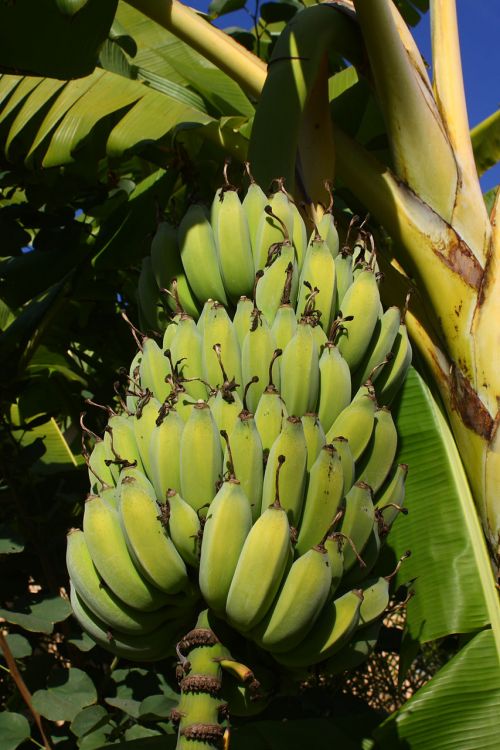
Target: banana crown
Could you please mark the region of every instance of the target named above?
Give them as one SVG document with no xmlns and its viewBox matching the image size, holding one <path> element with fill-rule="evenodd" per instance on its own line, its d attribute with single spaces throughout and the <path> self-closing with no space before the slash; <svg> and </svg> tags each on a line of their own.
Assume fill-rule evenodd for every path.
<svg viewBox="0 0 500 750">
<path fill-rule="evenodd" d="M 363 228 L 352 222 L 343 247 L 330 209 L 312 230 L 280 181 L 270 196 L 252 181 L 244 197 L 227 182 L 216 194 L 209 210 L 198 204 L 189 207 L 177 229 L 162 221 L 153 240 L 151 262 L 159 293 L 155 299 L 151 284 L 138 288 L 141 325 L 147 331 L 163 330 L 162 342 L 133 330 L 139 347 L 126 375 L 119 413 L 111 412 L 102 439 L 85 429 L 92 448 L 87 456 L 91 493 L 101 499 L 86 503 L 82 532 L 69 535 L 68 560 L 75 617 L 97 642 L 131 658 L 166 656 L 172 649 L 172 639 L 159 646 L 164 629 L 176 634 L 205 607 L 288 668 L 304 668 L 339 654 L 340 664 L 348 663 L 359 626 L 380 622 L 389 601 L 389 579 L 373 584 L 380 548 L 403 507 L 407 466 L 396 466 L 397 432 L 389 407 L 409 368 L 411 352 L 403 316 L 397 308 L 382 309 L 374 248 Z"/>
</svg>

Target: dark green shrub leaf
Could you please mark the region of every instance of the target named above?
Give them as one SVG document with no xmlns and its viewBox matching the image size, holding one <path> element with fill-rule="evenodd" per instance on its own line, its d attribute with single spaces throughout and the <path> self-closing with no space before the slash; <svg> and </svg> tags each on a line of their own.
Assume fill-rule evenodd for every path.
<svg viewBox="0 0 500 750">
<path fill-rule="evenodd" d="M 48 634 L 52 633 L 54 624 L 64 620 L 71 614 L 71 607 L 68 601 L 58 596 L 49 596 L 41 600 L 37 600 L 33 598 L 23 597 L 16 599 L 11 609 L 0 608 L 0 617 L 3 617 L 7 622 L 18 625 L 31 632 L 39 632 Z"/>
<path fill-rule="evenodd" d="M 104 707 L 97 705 L 94 705 L 84 708 L 76 714 L 71 723 L 70 728 L 73 733 L 78 737 L 82 737 L 101 727 L 108 722 L 109 717 Z"/>
<path fill-rule="evenodd" d="M 289 2 L 265 2 L 260 7 L 260 14 L 262 19 L 267 23 L 274 23 L 282 21 L 287 22 L 296 14 L 299 6 Z"/>
<path fill-rule="evenodd" d="M 30 737 L 30 726 L 28 721 L 23 715 L 16 713 L 4 711 L 0 715 L 0 745 L 3 750 L 14 750 L 23 742 Z"/>
<path fill-rule="evenodd" d="M 32 647 L 28 640 L 20 634 L 14 633 L 9 633 L 6 637 L 7 643 L 13 655 L 16 659 L 21 659 L 31 655 L 32 653 Z"/>
<path fill-rule="evenodd" d="M 175 696 L 169 697 L 165 695 L 152 695 L 145 698 L 141 703 L 139 707 L 139 714 L 140 718 L 148 721 L 156 719 L 169 718 L 170 712 L 178 703 L 180 696 Z"/>
<path fill-rule="evenodd" d="M 6 522 L 0 524 L 0 554 L 10 554 L 22 552 L 24 548 L 25 541 L 17 529 L 13 524 Z"/>
<path fill-rule="evenodd" d="M 218 17 L 234 11 L 240 10 L 245 7 L 246 0 L 212 0 L 208 8 L 208 12 L 211 17 Z"/>
<path fill-rule="evenodd" d="M 97 694 L 94 684 L 86 673 L 76 668 L 71 668 L 67 670 L 55 670 L 50 677 L 47 689 L 36 691 L 33 696 L 33 704 L 42 716 L 52 721 L 72 721 L 82 709 L 96 702 Z"/>
</svg>

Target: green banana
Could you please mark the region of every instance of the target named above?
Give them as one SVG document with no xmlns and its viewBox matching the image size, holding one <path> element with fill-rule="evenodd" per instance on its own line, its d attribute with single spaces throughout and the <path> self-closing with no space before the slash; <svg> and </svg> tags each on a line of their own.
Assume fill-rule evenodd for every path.
<svg viewBox="0 0 500 750">
<path fill-rule="evenodd" d="M 123 415 L 114 415 L 109 418 L 104 437 L 105 451 L 106 456 L 105 460 L 110 469 L 114 482 L 117 483 L 120 471 L 124 467 L 130 465 L 134 465 L 141 469 L 143 468 L 134 432 L 133 421 L 134 417 Z"/>
<path fill-rule="evenodd" d="M 136 407 L 137 402 L 140 396 L 140 365 L 142 358 L 142 349 L 138 349 L 132 360 L 129 370 L 128 377 L 129 382 L 126 399 L 126 406 L 129 412 L 134 412 Z"/>
<path fill-rule="evenodd" d="M 355 461 L 347 439 L 341 436 L 337 436 L 331 441 L 331 445 L 334 447 L 338 454 L 341 462 L 343 473 L 344 482 L 343 495 L 345 495 L 351 488 L 355 480 Z"/>
<path fill-rule="evenodd" d="M 376 392 L 380 405 L 390 405 L 398 392 L 405 378 L 412 360 L 412 349 L 406 327 L 402 322 L 399 328 L 392 350 L 393 356 L 392 360 L 383 368 L 376 382 Z"/>
<path fill-rule="evenodd" d="M 336 270 L 334 260 L 326 243 L 319 234 L 314 233 L 309 243 L 304 260 L 299 280 L 299 290 L 297 308 L 299 314 L 304 316 L 308 303 L 310 290 L 318 290 L 314 298 L 315 310 L 320 312 L 319 323 L 326 333 L 329 329 L 334 312 L 334 308 L 336 285 Z"/>
<path fill-rule="evenodd" d="M 261 514 L 264 514 L 274 501 L 276 476 L 282 457 L 286 456 L 286 462 L 280 473 L 280 496 L 283 500 L 280 507 L 287 512 L 289 524 L 296 528 L 300 520 L 304 498 L 306 478 L 307 456 L 307 446 L 301 420 L 297 417 L 288 417 L 284 423 L 282 430 L 272 445 L 268 455 L 264 476 L 261 505 Z"/>
<path fill-rule="evenodd" d="M 380 297 L 376 278 L 374 273 L 368 268 L 364 268 L 360 273 L 346 292 L 341 303 L 342 314 L 344 319 L 337 344 L 340 352 L 352 371 L 356 370 L 361 364 L 368 348 L 377 322 L 380 302 Z"/>
<path fill-rule="evenodd" d="M 107 455 L 107 451 L 105 442 L 99 438 L 95 442 L 88 459 L 88 464 L 91 492 L 96 495 L 102 487 L 109 486 L 114 486 L 115 482 L 110 467 L 106 462 Z"/>
<path fill-rule="evenodd" d="M 319 544 L 325 537 L 338 511 L 343 495 L 344 481 L 341 460 L 332 445 L 324 445 L 310 472 L 305 503 L 296 546 L 296 550 L 299 555 L 303 555 L 312 547 Z"/>
<path fill-rule="evenodd" d="M 295 311 L 291 304 L 287 303 L 279 305 L 272 326 L 272 331 L 276 342 L 276 346 L 283 351 L 293 337 L 297 329 L 297 320 Z"/>
<path fill-rule="evenodd" d="M 298 269 L 300 270 L 303 264 L 307 248 L 308 239 L 307 236 L 307 229 L 303 218 L 297 206 L 292 199 L 290 203 L 293 221 L 292 228 L 292 240 L 296 255 Z"/>
<path fill-rule="evenodd" d="M 180 443 L 180 480 L 182 497 L 187 502 L 197 511 L 211 503 L 216 491 L 216 485 L 222 475 L 222 453 L 219 433 L 208 404 L 204 402 L 197 402 L 192 408 L 191 414 L 185 424 Z"/>
<path fill-rule="evenodd" d="M 86 542 L 93 561 L 101 577 L 117 597 L 135 609 L 150 611 L 159 609 L 169 601 L 167 595 L 152 585 L 138 572 L 128 549 L 121 527 L 118 513 L 97 496 L 92 496 L 87 500 L 84 511 L 83 528 Z"/>
<path fill-rule="evenodd" d="M 324 547 L 318 546 L 310 549 L 292 564 L 274 604 L 264 620 L 250 636 L 256 640 L 259 646 L 274 653 L 288 651 L 300 643 L 313 627 L 328 597 L 330 591 L 332 576 L 328 555 Z"/>
<path fill-rule="evenodd" d="M 86 542 L 84 532 L 78 529 L 71 529 L 67 536 L 66 564 L 72 585 L 85 605 L 113 631 L 129 634 L 145 634 L 152 631 L 168 618 L 168 608 L 159 609 L 153 612 L 142 612 L 131 607 L 113 594 L 99 574 L 94 564 Z"/>
<path fill-rule="evenodd" d="M 270 247 L 270 256 L 257 285 L 255 295 L 256 305 L 262 312 L 268 324 L 272 326 L 281 302 L 281 295 L 277 294 L 277 290 L 282 289 L 286 286 L 286 292 L 287 296 L 293 304 L 296 299 L 298 290 L 298 272 L 293 245 L 289 240 Z"/>
<path fill-rule="evenodd" d="M 226 603 L 226 615 L 232 625 L 243 632 L 251 630 L 261 621 L 269 609 L 281 583 L 291 552 L 290 529 L 286 511 L 280 504 L 279 497 L 279 467 L 276 476 L 276 500 L 257 520 L 246 537 L 232 580 Z M 279 461 L 280 468 L 284 461 Z"/>
<path fill-rule="evenodd" d="M 280 433 L 283 425 L 288 416 L 288 412 L 285 404 L 274 384 L 270 383 L 266 388 L 260 398 L 255 413 L 255 421 L 262 444 L 263 451 L 268 452 Z"/>
<path fill-rule="evenodd" d="M 339 586 L 342 580 L 344 572 L 343 561 L 344 538 L 338 535 L 332 534 L 325 539 L 324 546 L 327 553 L 330 565 L 332 579 L 330 589 L 330 597 L 332 597 Z"/>
<path fill-rule="evenodd" d="M 243 404 L 237 392 L 224 387 L 217 390 L 216 394 L 210 397 L 208 402 L 216 425 L 220 434 L 223 430 L 231 434 L 239 415 L 243 408 Z M 221 450 L 225 451 L 225 443 L 221 435 Z"/>
<path fill-rule="evenodd" d="M 340 413 L 327 433 L 327 442 L 331 443 L 335 437 L 341 436 L 347 439 L 355 461 L 359 459 L 369 443 L 374 424 L 376 404 L 375 398 L 370 393 L 366 393 L 357 399 L 353 401 Z"/>
<path fill-rule="evenodd" d="M 156 496 L 159 501 L 164 502 L 167 490 L 171 488 L 180 491 L 181 484 L 179 447 L 184 427 L 184 422 L 175 409 L 171 407 L 162 409 L 152 430 L 149 444 L 150 478 L 155 490 Z"/>
<path fill-rule="evenodd" d="M 344 298 L 348 290 L 352 285 L 354 280 L 353 271 L 352 254 L 350 250 L 342 249 L 335 258 L 336 276 L 336 291 L 334 307 L 336 316 L 342 308 Z"/>
<path fill-rule="evenodd" d="M 378 367 L 387 357 L 391 351 L 395 341 L 401 322 L 401 313 L 398 307 L 393 306 L 388 308 L 384 313 L 382 317 L 377 320 L 374 330 L 370 347 L 367 351 L 365 357 L 356 374 L 356 389 L 369 378 L 373 383 L 377 379 L 382 371 L 382 368 Z"/>
<path fill-rule="evenodd" d="M 359 613 L 363 596 L 361 590 L 356 589 L 348 592 L 331 603 L 327 602 L 313 627 L 299 644 L 289 651 L 284 653 L 272 653 L 275 660 L 282 665 L 292 669 L 305 667 L 319 663 L 327 659 L 344 647 L 349 640 L 359 621 Z"/>
<path fill-rule="evenodd" d="M 255 413 L 260 396 L 264 389 L 264 385 L 267 381 L 276 346 L 273 334 L 266 320 L 255 309 L 254 320 L 254 325 L 247 334 L 243 342 L 241 360 L 242 377 L 244 384 L 249 383 L 252 378 L 258 377 L 258 385 L 248 391 L 247 398 L 249 410 Z M 280 384 L 279 368 L 277 368 L 275 378 L 277 387 L 279 390 Z"/>
<path fill-rule="evenodd" d="M 330 429 L 339 415 L 351 403 L 351 372 L 347 363 L 333 343 L 327 341 L 319 359 L 320 380 L 318 414 L 326 434 Z"/>
<path fill-rule="evenodd" d="M 354 565 L 357 559 L 356 553 L 360 556 L 368 541 L 374 525 L 375 517 L 371 488 L 365 482 L 356 482 L 345 496 L 345 511 L 341 523 L 340 530 L 354 545 L 356 552 L 349 546 L 344 547 L 344 569 L 347 573 Z"/>
<path fill-rule="evenodd" d="M 170 373 L 170 367 L 167 359 L 162 350 L 154 340 L 150 338 L 145 338 L 142 343 L 143 349 L 140 367 L 140 382 L 143 390 L 148 389 L 161 404 L 168 397 L 171 391 L 171 386 L 167 381 L 167 377 Z"/>
<path fill-rule="evenodd" d="M 240 482 L 241 486 L 248 498 L 251 510 L 253 522 L 257 519 L 260 514 L 263 482 L 263 450 L 261 441 L 254 417 L 250 412 L 243 410 L 239 415 L 233 428 L 229 435 L 232 457 L 234 464 L 234 472 Z M 229 455 L 226 447 L 224 466 L 228 465 Z"/>
<path fill-rule="evenodd" d="M 238 481 L 232 475 L 221 487 L 211 504 L 204 525 L 200 557 L 199 586 L 205 600 L 216 614 L 223 615 L 233 576 L 246 538 L 252 526 L 252 518 L 249 500 Z"/>
<path fill-rule="evenodd" d="M 159 289 L 168 291 L 165 300 L 172 312 L 177 313 L 180 307 L 185 313 L 197 319 L 199 314 L 199 306 L 191 289 L 181 262 L 177 238 L 177 230 L 165 220 L 159 223 L 151 244 L 151 259 L 152 269 Z"/>
<path fill-rule="evenodd" d="M 208 308 L 204 316 L 202 343 L 202 360 L 203 378 L 213 388 L 220 386 L 227 380 L 236 384 L 239 395 L 242 395 L 242 377 L 240 348 L 236 332 L 225 308 L 217 302 L 213 302 Z"/>
<path fill-rule="evenodd" d="M 161 408 L 161 404 L 148 390 L 145 397 L 139 400 L 133 420 L 133 424 L 134 434 L 144 470 L 147 476 L 151 479 L 152 473 L 150 447 L 151 436 L 156 424 Z"/>
<path fill-rule="evenodd" d="M 354 669 L 362 664 L 368 658 L 375 648 L 377 643 L 382 625 L 382 621 L 379 620 L 366 627 L 357 629 L 347 644 L 331 658 L 326 661 L 322 668 L 322 673 L 335 675 L 345 671 Z"/>
<path fill-rule="evenodd" d="M 408 471 L 408 466 L 405 464 L 400 464 L 396 466 L 391 478 L 377 495 L 375 506 L 376 511 L 383 523 L 386 535 L 388 533 L 393 523 L 400 513 L 404 503 L 405 495 L 405 484 Z"/>
<path fill-rule="evenodd" d="M 397 431 L 390 411 L 386 406 L 375 410 L 374 423 L 371 438 L 356 467 L 356 475 L 358 480 L 366 482 L 371 487 L 374 494 L 378 491 L 386 479 L 391 469 L 397 451 Z"/>
<path fill-rule="evenodd" d="M 349 588 L 359 585 L 369 576 L 375 565 L 378 561 L 381 547 L 381 541 L 379 531 L 379 522 L 376 518 L 362 554 L 363 565 L 354 566 L 346 573 L 342 581 L 343 585 Z"/>
<path fill-rule="evenodd" d="M 135 635 L 111 632 L 107 624 L 95 615 L 86 605 L 72 585 L 70 595 L 70 599 L 73 613 L 84 631 L 100 646 L 119 657 L 137 661 L 157 661 L 175 653 L 175 644 L 189 621 L 185 615 L 183 619 L 173 619 L 166 622 L 156 629 L 148 633 L 143 633 Z"/>
<path fill-rule="evenodd" d="M 216 243 L 219 265 L 225 290 L 228 297 L 236 301 L 240 296 L 252 293 L 254 278 L 254 266 L 250 234 L 245 212 L 238 196 L 237 190 L 231 186 L 227 185 L 218 191 L 214 199 L 217 210 L 212 212 L 212 225 Z"/>
<path fill-rule="evenodd" d="M 299 417 L 306 413 L 316 411 L 319 391 L 319 385 L 318 350 L 311 327 L 306 320 L 301 319 L 298 324 L 296 332 L 283 352 L 280 368 L 281 374 L 281 395 L 290 414 Z"/>
<path fill-rule="evenodd" d="M 171 353 L 172 362 L 178 366 L 182 379 L 182 384 L 187 394 L 194 400 L 204 399 L 206 395 L 206 387 L 199 379 L 202 372 L 202 339 L 194 319 L 188 315 L 182 313 L 178 318 L 174 335 L 168 347 Z"/>
<path fill-rule="evenodd" d="M 258 227 L 263 214 L 265 206 L 269 203 L 266 195 L 257 183 L 252 178 L 242 203 L 243 210 L 246 216 L 250 237 L 253 257 L 256 258 L 256 242 Z"/>
<path fill-rule="evenodd" d="M 155 497 L 153 487 L 146 488 L 143 482 L 139 482 L 129 475 L 121 483 L 119 509 L 120 520 L 130 553 L 138 569 L 144 577 L 160 590 L 170 595 L 182 592 L 188 587 L 188 579 L 185 564 L 168 534 Z"/>
<path fill-rule="evenodd" d="M 166 494 L 166 507 L 165 512 L 168 517 L 168 531 L 173 542 L 177 550 L 184 561 L 188 565 L 195 568 L 199 567 L 199 541 L 201 529 L 201 524 L 198 514 L 178 493 L 175 489 L 169 489 Z"/>
<path fill-rule="evenodd" d="M 329 249 L 331 254 L 334 259 L 339 255 L 339 238 L 333 215 L 331 208 L 329 208 L 322 216 L 317 225 L 317 229 L 318 233 L 323 239 Z"/>
<path fill-rule="evenodd" d="M 253 249 L 254 255 L 254 263 L 255 271 L 264 269 L 268 260 L 269 249 L 274 245 L 281 243 L 290 239 L 293 235 L 293 215 L 290 201 L 285 191 L 280 187 L 268 200 L 267 205 L 261 215 L 259 223 L 257 228 L 255 240 L 255 245 Z M 266 211 L 268 205 L 272 211 Z"/>
<path fill-rule="evenodd" d="M 325 432 L 317 414 L 313 413 L 307 413 L 301 417 L 307 448 L 307 471 L 310 472 L 312 467 L 318 456 L 322 448 L 326 443 L 326 437 Z"/>
<path fill-rule="evenodd" d="M 222 304 L 228 304 L 220 269 L 215 238 L 205 207 L 197 204 L 191 204 L 188 208 L 182 219 L 178 229 L 178 238 L 182 264 L 190 285 L 199 302 L 203 304 L 209 299 L 217 300 Z"/>
<path fill-rule="evenodd" d="M 254 302 L 248 297 L 242 295 L 238 301 L 233 319 L 233 325 L 236 332 L 237 338 L 241 349 L 244 339 L 251 327 L 253 319 Z"/>
</svg>

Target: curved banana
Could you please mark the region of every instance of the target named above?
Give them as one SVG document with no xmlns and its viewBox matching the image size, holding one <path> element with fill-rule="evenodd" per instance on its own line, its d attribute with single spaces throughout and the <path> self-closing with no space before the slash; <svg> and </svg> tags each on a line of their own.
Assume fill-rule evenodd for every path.
<svg viewBox="0 0 500 750">
<path fill-rule="evenodd" d="M 331 444 L 336 450 L 341 462 L 343 472 L 344 484 L 343 493 L 345 496 L 351 488 L 355 480 L 355 461 L 347 439 L 341 436 L 337 436 L 331 442 Z"/>
<path fill-rule="evenodd" d="M 288 240 L 289 241 L 293 234 L 293 215 L 290 201 L 285 191 L 281 187 L 268 199 L 267 204 L 271 209 L 271 212 L 267 212 L 265 207 L 260 219 L 256 234 L 254 250 L 254 263 L 255 271 L 262 270 L 267 265 L 269 251 L 272 246 Z"/>
<path fill-rule="evenodd" d="M 212 223 L 216 244 L 219 264 L 225 291 L 228 297 L 235 301 L 242 295 L 250 294 L 253 288 L 254 280 L 254 265 L 250 234 L 245 212 L 241 203 L 236 189 L 231 186 L 227 185 L 217 192 L 213 202 L 217 204 L 217 210 L 212 213 Z"/>
<path fill-rule="evenodd" d="M 288 412 L 285 404 L 280 394 L 274 385 L 270 384 L 266 388 L 260 398 L 255 413 L 255 422 L 261 439 L 263 451 L 268 452 L 280 433 L 283 425 L 288 416 Z"/>
<path fill-rule="evenodd" d="M 377 320 L 372 337 L 371 346 L 367 351 L 365 357 L 356 374 L 356 389 L 369 378 L 374 382 L 382 372 L 382 368 L 378 367 L 386 358 L 391 351 L 395 341 L 401 322 L 401 313 L 398 307 L 393 306 L 388 308 L 384 313 L 382 317 Z"/>
<path fill-rule="evenodd" d="M 377 643 L 382 625 L 382 621 L 379 620 L 366 627 L 358 628 L 347 644 L 331 658 L 327 660 L 322 668 L 323 674 L 339 674 L 344 671 L 354 669 L 362 664 L 368 658 L 375 648 Z"/>
<path fill-rule="evenodd" d="M 141 469 L 143 468 L 134 432 L 133 417 L 124 415 L 114 415 L 109 418 L 103 441 L 105 446 L 106 462 L 110 469 L 114 482 L 117 483 L 121 469 L 127 466 L 134 465 Z"/>
<path fill-rule="evenodd" d="M 378 491 L 385 481 L 391 469 L 397 451 L 397 431 L 390 411 L 386 406 L 375 410 L 373 428 L 371 438 L 356 467 L 356 476 L 359 481 L 364 481 L 371 487 L 374 494 Z"/>
<path fill-rule="evenodd" d="M 238 301 L 233 319 L 233 325 L 236 332 L 237 338 L 241 349 L 245 337 L 251 328 L 253 318 L 254 302 L 248 297 L 242 295 Z"/>
<path fill-rule="evenodd" d="M 184 561 L 188 565 L 195 568 L 199 568 L 199 541 L 201 529 L 201 523 L 198 514 L 178 493 L 175 489 L 169 489 L 166 494 L 166 514 L 168 517 L 168 531 L 173 542 L 177 550 Z"/>
<path fill-rule="evenodd" d="M 351 372 L 347 363 L 333 343 L 327 341 L 319 359 L 320 380 L 318 414 L 326 434 L 330 429 L 339 415 L 351 403 Z"/>
<path fill-rule="evenodd" d="M 227 304 L 227 299 L 221 275 L 215 238 L 206 210 L 202 205 L 192 204 L 188 208 L 182 219 L 178 229 L 178 238 L 182 264 L 190 285 L 199 302 L 203 304 L 209 299 L 214 299 L 223 304 Z"/>
<path fill-rule="evenodd" d="M 277 310 L 272 326 L 272 331 L 276 342 L 276 346 L 283 351 L 293 337 L 297 329 L 297 323 L 296 312 L 290 303 L 280 304 Z"/>
<path fill-rule="evenodd" d="M 151 245 L 151 259 L 152 269 L 159 289 L 169 292 L 164 299 L 173 313 L 178 313 L 179 305 L 185 313 L 197 319 L 199 315 L 199 306 L 191 289 L 181 262 L 177 238 L 177 230 L 165 220 L 159 223 Z"/>
<path fill-rule="evenodd" d="M 222 453 L 219 433 L 208 404 L 204 402 L 197 402 L 192 408 L 191 414 L 184 426 L 180 443 L 180 480 L 182 497 L 187 502 L 197 511 L 210 504 L 216 494 L 216 485 L 222 475 Z"/>
<path fill-rule="evenodd" d="M 405 484 L 408 471 L 408 466 L 405 464 L 398 464 L 393 472 L 392 476 L 376 497 L 375 509 L 382 522 L 385 534 L 387 534 L 403 507 L 405 498 Z"/>
<path fill-rule="evenodd" d="M 258 377 L 257 384 L 247 392 L 248 407 L 251 412 L 255 412 L 269 375 L 269 370 L 276 347 L 274 337 L 267 321 L 255 310 L 254 325 L 247 334 L 243 342 L 241 360 L 241 366 L 243 383 L 248 384 L 253 377 Z M 279 368 L 275 374 L 276 388 L 280 388 Z"/>
<path fill-rule="evenodd" d="M 169 345 L 172 361 L 179 370 L 182 378 L 182 384 L 186 392 L 192 399 L 197 400 L 206 398 L 206 386 L 199 380 L 202 372 L 202 339 L 194 319 L 188 315 L 182 313 L 178 318 L 175 333 Z"/>
<path fill-rule="evenodd" d="M 143 348 L 140 366 L 140 382 L 143 390 L 148 389 L 161 404 L 168 397 L 171 391 L 171 386 L 167 381 L 167 377 L 170 373 L 170 365 L 162 350 L 154 340 L 150 338 L 145 338 L 142 343 Z"/>
<path fill-rule="evenodd" d="M 150 479 L 154 487 L 157 499 L 161 502 L 165 501 L 167 490 L 171 488 L 180 491 L 181 484 L 180 471 L 180 457 L 179 448 L 184 427 L 184 421 L 173 407 L 161 410 L 151 433 L 149 448 L 150 471 L 151 471 Z"/>
<path fill-rule="evenodd" d="M 399 328 L 394 344 L 392 348 L 393 358 L 382 370 L 376 382 L 376 392 L 380 405 L 390 405 L 397 394 L 405 378 L 412 361 L 412 348 L 408 335 L 406 326 L 402 323 Z"/>
<path fill-rule="evenodd" d="M 344 480 L 341 461 L 332 445 L 324 445 L 310 472 L 305 503 L 296 546 L 296 550 L 299 555 L 303 555 L 312 547 L 319 544 L 324 538 L 330 528 L 339 508 L 343 495 Z"/>
<path fill-rule="evenodd" d="M 156 424 L 161 408 L 161 403 L 148 392 L 144 398 L 139 400 L 135 414 L 133 418 L 133 424 L 134 434 L 144 470 L 149 479 L 152 477 L 150 446 L 151 436 Z"/>
<path fill-rule="evenodd" d="M 221 434 L 223 430 L 230 436 L 233 429 L 243 408 L 242 402 L 237 392 L 232 391 L 228 388 L 222 388 L 217 390 L 216 394 L 210 397 L 208 401 L 214 420 L 220 435 L 221 447 L 223 453 L 225 449 L 225 442 Z"/>
<path fill-rule="evenodd" d="M 307 471 L 310 472 L 312 467 L 316 460 L 321 450 L 326 443 L 326 437 L 325 432 L 317 414 L 313 413 L 307 413 L 301 417 L 307 448 Z"/>
<path fill-rule="evenodd" d="M 232 458 L 234 465 L 234 471 L 249 501 L 253 522 L 260 516 L 264 466 L 263 448 L 254 416 L 248 411 L 241 411 L 229 436 Z M 227 466 L 229 459 L 229 454 L 226 447 L 223 466 Z"/>
<path fill-rule="evenodd" d="M 225 308 L 219 302 L 213 302 L 208 308 L 204 315 L 202 343 L 202 358 L 203 378 L 213 389 L 223 385 L 225 381 L 234 382 L 241 398 L 243 391 L 242 383 L 241 354 L 237 334 Z"/>
<path fill-rule="evenodd" d="M 319 234 L 314 233 L 309 243 L 304 260 L 299 280 L 299 289 L 297 307 L 299 315 L 305 314 L 311 290 L 318 290 L 314 298 L 315 310 L 321 313 L 319 323 L 325 332 L 328 332 L 334 312 L 334 308 L 336 289 L 336 269 L 334 260 L 328 246 Z"/>
<path fill-rule="evenodd" d="M 376 402 L 373 396 L 368 392 L 352 402 L 340 413 L 327 433 L 327 442 L 331 443 L 336 437 L 341 436 L 347 439 L 355 461 L 358 460 L 369 443 L 373 428 L 375 416 Z"/>
<path fill-rule="evenodd" d="M 266 195 L 259 185 L 252 178 L 242 203 L 243 210 L 246 216 L 250 237 L 253 257 L 256 258 L 256 241 L 259 224 L 263 214 L 265 206 L 269 203 Z"/>
<path fill-rule="evenodd" d="M 344 295 L 341 305 L 342 314 L 344 319 L 337 344 L 340 352 L 352 371 L 356 370 L 361 364 L 368 348 L 377 322 L 380 303 L 380 297 L 376 278 L 374 273 L 369 268 L 364 268 L 355 279 Z"/>
<path fill-rule="evenodd" d="M 296 299 L 298 288 L 298 272 L 293 245 L 288 240 L 277 245 L 271 246 L 270 255 L 257 286 L 255 295 L 256 305 L 262 312 L 268 324 L 272 326 L 283 296 L 277 292 L 281 289 L 285 289 L 284 293 L 293 305 Z"/>
<path fill-rule="evenodd" d="M 138 572 L 129 551 L 122 530 L 118 513 L 97 496 L 93 496 L 86 501 L 83 522 L 84 535 L 92 559 L 100 575 L 116 596 L 135 609 L 150 611 L 159 609 L 169 601 L 167 595 L 155 587 Z"/>
<path fill-rule="evenodd" d="M 221 487 L 211 504 L 208 511 L 203 531 L 200 559 L 199 582 L 200 589 L 206 602 L 216 614 L 224 615 L 229 590 L 245 540 L 252 526 L 252 519 L 249 501 L 238 480 L 231 476 Z"/>
<path fill-rule="evenodd" d="M 162 516 L 151 485 L 148 489 L 144 484 L 129 476 L 121 482 L 119 509 L 120 520 L 130 553 L 142 575 L 161 591 L 171 595 L 179 593 L 188 588 L 188 580 L 186 567 L 174 544 L 166 532 L 167 522 Z"/>
<path fill-rule="evenodd" d="M 352 285 L 354 280 L 353 271 L 353 263 L 351 251 L 342 249 L 335 258 L 336 276 L 336 291 L 334 307 L 335 311 L 335 315 L 339 314 L 340 310 L 343 309 L 343 300 L 348 290 Z"/>
<path fill-rule="evenodd" d="M 371 488 L 365 483 L 357 481 L 345 496 L 345 511 L 341 522 L 340 531 L 349 539 L 356 549 L 357 554 L 361 555 L 370 537 L 374 525 L 375 517 Z M 344 548 L 344 571 L 348 572 L 354 565 L 357 559 L 356 554 L 351 546 L 347 545 Z"/>
<path fill-rule="evenodd" d="M 290 414 L 299 417 L 308 412 L 315 412 L 318 400 L 319 390 L 319 372 L 318 363 L 319 357 L 318 350 L 311 326 L 306 320 L 301 319 L 298 324 L 296 332 L 283 352 L 280 365 L 281 377 L 281 395 Z"/>
<path fill-rule="evenodd" d="M 105 462 L 108 456 L 108 452 L 104 440 L 96 439 L 92 450 L 88 459 L 89 476 L 91 492 L 96 495 L 104 486 L 114 486 L 115 482 L 110 466 Z"/>
</svg>

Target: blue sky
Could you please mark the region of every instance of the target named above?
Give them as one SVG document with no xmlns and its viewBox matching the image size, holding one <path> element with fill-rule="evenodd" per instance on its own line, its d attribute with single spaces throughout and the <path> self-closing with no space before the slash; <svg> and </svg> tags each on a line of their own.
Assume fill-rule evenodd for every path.
<svg viewBox="0 0 500 750">
<path fill-rule="evenodd" d="M 500 21 L 500 0 L 456 0 L 461 44 L 462 62 L 469 119 L 471 128 L 500 107 L 500 43 L 499 39 Z M 425 59 L 430 63 L 431 57 L 429 20 L 428 14 L 414 30 L 417 43 Z M 223 17 L 216 24 L 222 28 L 237 25 L 247 28 L 250 24 L 249 16 L 243 10 Z M 500 183 L 500 163 L 484 174 L 481 180 L 483 191 L 488 190 Z M 209 4 L 208 0 L 188 0 L 188 4 L 206 12 Z"/>
</svg>

